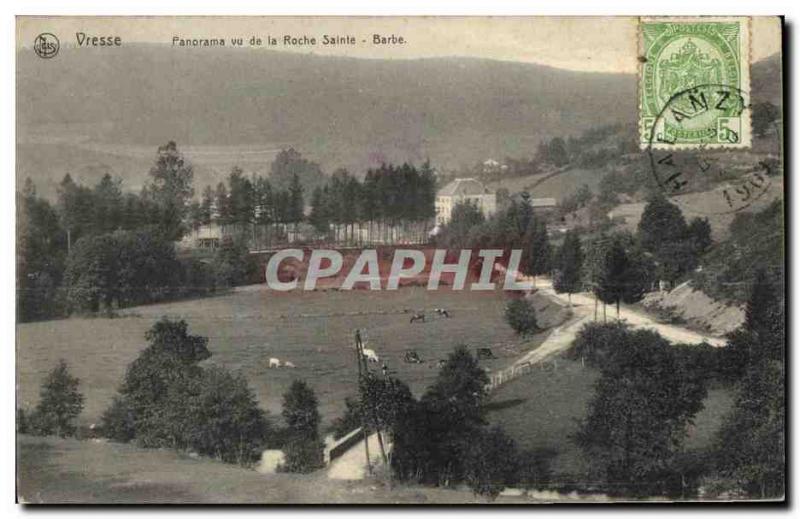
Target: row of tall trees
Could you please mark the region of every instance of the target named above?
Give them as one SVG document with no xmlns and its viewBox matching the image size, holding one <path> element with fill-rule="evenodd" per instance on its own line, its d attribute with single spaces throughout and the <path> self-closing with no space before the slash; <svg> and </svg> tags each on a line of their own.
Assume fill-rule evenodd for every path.
<svg viewBox="0 0 800 519">
<path fill-rule="evenodd" d="M 259 176 L 247 177 L 239 167 L 233 167 L 227 179 L 227 184 L 223 182 L 218 183 L 215 189 L 208 185 L 203 191 L 200 201 L 192 202 L 189 212 L 192 227 L 214 222 L 223 225 L 235 225 L 242 226 L 251 224 L 264 225 L 297 223 L 303 219 L 304 209 L 304 191 L 298 176 L 294 174 L 287 189 L 278 189 L 267 177 Z"/>
<path fill-rule="evenodd" d="M 252 232 L 252 239 L 258 240 L 259 229 L 266 228 L 272 237 L 287 226 L 295 228 L 303 221 L 311 224 L 319 237 L 349 243 L 360 242 L 365 230 L 367 241 L 390 241 L 397 226 L 402 226 L 406 234 L 412 226 L 418 240 L 423 240 L 427 234 L 427 222 L 434 216 L 435 178 L 432 168 L 426 163 L 419 169 L 406 163 L 400 166 L 384 164 L 377 168 L 368 170 L 364 179 L 360 180 L 344 169 L 339 169 L 329 178 L 315 181 L 303 180 L 303 172 L 310 168 L 318 172 L 318 166 L 305 160 L 293 149 L 278 154 L 269 177 L 253 175 L 249 179 L 239 167 L 233 167 L 226 182 L 220 182 L 213 190 L 210 185 L 204 189 L 200 200 L 192 203 L 189 210 L 191 227 L 195 228 L 212 222 L 227 226 L 240 233 Z M 310 214 L 306 217 L 306 205 L 310 205 Z M 314 186 L 309 196 L 307 185 Z"/>
<path fill-rule="evenodd" d="M 328 233 L 333 225 L 334 235 L 348 242 L 356 242 L 356 228 L 367 231 L 367 241 L 390 241 L 393 227 L 402 226 L 407 230 L 409 226 L 414 226 L 418 238 L 424 239 L 427 234 L 427 222 L 435 216 L 434 208 L 436 181 L 431 165 L 426 162 L 419 169 L 409 164 L 400 165 L 382 164 L 379 168 L 369 169 L 362 182 L 343 169 L 336 171 L 325 186 L 317 189 L 312 194 L 309 220 L 320 233 Z"/>
</svg>

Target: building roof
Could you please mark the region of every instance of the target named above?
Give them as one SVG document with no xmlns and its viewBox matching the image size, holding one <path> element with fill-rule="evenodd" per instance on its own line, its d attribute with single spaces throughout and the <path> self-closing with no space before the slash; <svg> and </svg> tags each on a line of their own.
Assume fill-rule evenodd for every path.
<svg viewBox="0 0 800 519">
<path fill-rule="evenodd" d="M 473 178 L 456 178 L 438 191 L 438 196 L 473 196 L 477 195 L 488 194 L 488 191 L 481 182 Z"/>
</svg>

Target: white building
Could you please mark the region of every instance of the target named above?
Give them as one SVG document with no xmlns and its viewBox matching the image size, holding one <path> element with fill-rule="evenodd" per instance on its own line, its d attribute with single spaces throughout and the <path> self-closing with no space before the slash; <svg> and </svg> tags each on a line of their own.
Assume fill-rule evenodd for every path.
<svg viewBox="0 0 800 519">
<path fill-rule="evenodd" d="M 224 234 L 222 226 L 216 223 L 212 223 L 207 225 L 202 225 L 195 229 L 189 231 L 178 244 L 179 249 L 217 249 L 221 244 Z"/>
<path fill-rule="evenodd" d="M 497 208 L 496 194 L 490 191 L 480 182 L 473 178 L 460 178 L 454 180 L 441 189 L 437 194 L 435 202 L 436 220 L 436 225 L 445 225 L 450 221 L 453 207 L 459 203 L 468 202 L 473 204 L 487 217 L 495 213 Z"/>
</svg>

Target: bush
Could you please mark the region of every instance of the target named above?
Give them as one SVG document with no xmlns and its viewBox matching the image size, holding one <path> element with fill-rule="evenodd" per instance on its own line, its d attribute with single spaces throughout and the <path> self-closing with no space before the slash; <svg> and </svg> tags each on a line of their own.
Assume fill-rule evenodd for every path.
<svg viewBox="0 0 800 519">
<path fill-rule="evenodd" d="M 151 343 L 129 367 L 119 395 L 103 415 L 103 427 L 108 437 L 118 441 L 136 440 L 142 446 L 187 449 L 231 463 L 246 465 L 258 459 L 272 432 L 264 412 L 258 408 L 255 397 L 244 378 L 217 367 L 203 369 L 196 364 L 211 356 L 204 337 L 189 335 L 185 321 L 174 322 L 163 318 L 147 332 L 146 337 Z"/>
<path fill-rule="evenodd" d="M 505 316 L 507 322 L 516 333 L 523 336 L 535 333 L 539 330 L 536 318 L 535 309 L 532 302 L 523 298 L 515 299 L 509 302 L 506 307 Z"/>
<path fill-rule="evenodd" d="M 249 253 L 249 250 L 244 240 L 235 240 L 229 236 L 223 239 L 221 246 L 216 253 L 213 266 L 216 286 L 225 287 L 230 287 L 237 286 L 253 282 L 257 279 L 257 266 L 255 261 Z"/>
<path fill-rule="evenodd" d="M 516 464 L 517 468 L 516 480 L 518 485 L 525 490 L 537 489 L 541 489 L 545 487 L 550 483 L 552 475 L 552 470 L 550 466 L 551 459 L 557 454 L 555 451 L 543 449 L 532 451 L 523 451 L 519 453 Z"/>
<path fill-rule="evenodd" d="M 395 475 L 400 479 L 410 479 L 426 483 L 445 485 L 458 483 L 464 480 L 464 461 L 466 453 L 476 436 L 485 425 L 483 404 L 486 394 L 485 387 L 489 380 L 477 361 L 464 346 L 459 346 L 449 357 L 439 373 L 435 382 L 426 391 L 419 403 L 412 401 L 408 392 L 408 401 L 398 409 L 392 432 L 394 444 L 392 456 L 392 465 Z"/>
<path fill-rule="evenodd" d="M 516 483 L 517 450 L 515 442 L 498 426 L 487 431 L 483 431 L 471 442 L 465 458 L 465 478 L 467 483 L 476 495 L 482 495 L 494 500 L 505 487 Z"/>
<path fill-rule="evenodd" d="M 180 260 L 181 268 L 181 285 L 179 288 L 181 296 L 188 296 L 196 294 L 205 294 L 214 291 L 216 284 L 216 277 L 214 267 L 210 261 L 195 257 L 190 257 Z"/>
<path fill-rule="evenodd" d="M 101 418 L 102 428 L 106 437 L 119 442 L 128 442 L 134 439 L 136 431 L 135 426 L 135 415 L 129 404 L 127 399 L 115 396 L 110 407 L 104 412 Z"/>
<path fill-rule="evenodd" d="M 189 399 L 188 407 L 190 419 L 187 434 L 187 442 L 191 448 L 200 454 L 211 456 L 226 462 L 246 465 L 258 460 L 265 446 L 271 431 L 264 412 L 258 408 L 256 399 L 243 376 L 233 374 L 222 368 L 214 367 L 204 371 L 199 386 L 199 392 Z"/>
<path fill-rule="evenodd" d="M 281 472 L 300 473 L 309 473 L 323 466 L 323 450 L 324 446 L 323 442 L 318 439 L 314 439 L 291 437 L 282 449 L 285 456 L 285 462 L 277 469 Z"/>
<path fill-rule="evenodd" d="M 706 390 L 703 374 L 681 362 L 668 342 L 655 332 L 647 330 L 623 331 L 601 366 L 602 377 L 595 383 L 595 393 L 588 405 L 586 417 L 582 420 L 575 439 L 589 463 L 590 478 L 605 483 L 605 491 L 613 495 L 646 496 L 664 495 L 674 490 L 672 483 L 673 468 L 677 465 L 689 424 L 694 416 L 703 406 Z"/>
<path fill-rule="evenodd" d="M 593 366 L 602 367 L 613 352 L 613 348 L 623 340 L 629 328 L 623 323 L 618 321 L 609 323 L 589 322 L 580 329 L 567 354 L 570 358 L 587 362 Z"/>
<path fill-rule="evenodd" d="M 320 440 L 318 428 L 320 420 L 318 409 L 318 401 L 314 392 L 304 381 L 295 380 L 284 395 L 282 414 L 287 426 L 286 436 L 287 442 L 284 448 L 285 460 L 282 470 L 288 472 L 309 472 L 322 466 L 323 458 L 323 444 Z"/>
<path fill-rule="evenodd" d="M 171 295 L 180 273 L 180 266 L 175 256 L 174 245 L 153 229 L 143 229 L 136 231 L 117 231 L 112 233 L 81 238 L 74 245 L 68 258 L 64 281 L 64 286 L 68 310 L 74 312 L 86 312 L 109 311 L 116 307 L 121 307 L 161 300 Z"/>
<path fill-rule="evenodd" d="M 77 429 L 75 422 L 83 407 L 84 396 L 78 391 L 79 380 L 69 374 L 65 360 L 60 360 L 56 367 L 48 375 L 41 386 L 40 401 L 30 417 L 30 428 L 32 433 L 39 435 L 56 435 L 60 437 L 73 436 Z"/>
</svg>

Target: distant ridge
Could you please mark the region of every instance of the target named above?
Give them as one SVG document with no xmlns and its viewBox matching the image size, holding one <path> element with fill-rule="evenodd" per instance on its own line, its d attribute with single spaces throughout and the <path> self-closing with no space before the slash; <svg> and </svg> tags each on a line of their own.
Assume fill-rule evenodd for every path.
<svg viewBox="0 0 800 519">
<path fill-rule="evenodd" d="M 17 91 L 18 177 L 31 176 L 47 194 L 67 170 L 89 181 L 106 171 L 124 178 L 128 189 L 140 185 L 158 144 L 175 139 L 180 146 L 250 146 L 264 151 L 292 146 L 321 164 L 326 173 L 343 166 L 358 174 L 382 161 L 393 162 L 430 160 L 438 167 L 454 168 L 489 158 L 532 156 L 541 138 L 575 135 L 592 126 L 636 121 L 636 75 L 574 72 L 541 65 L 470 58 L 433 58 L 413 60 L 382 60 L 320 56 L 273 51 L 212 48 L 169 50 L 154 45 L 134 44 L 113 51 L 63 48 L 56 59 L 44 61 L 27 49 L 17 52 Z M 217 182 L 232 164 L 200 154 L 191 158 L 196 167 L 196 187 Z M 268 154 L 242 154 L 245 170 L 266 172 L 272 157 Z M 761 85 L 760 72 L 773 75 L 773 67 L 753 65 L 753 83 Z M 779 75 L 766 85 L 779 83 Z"/>
</svg>

